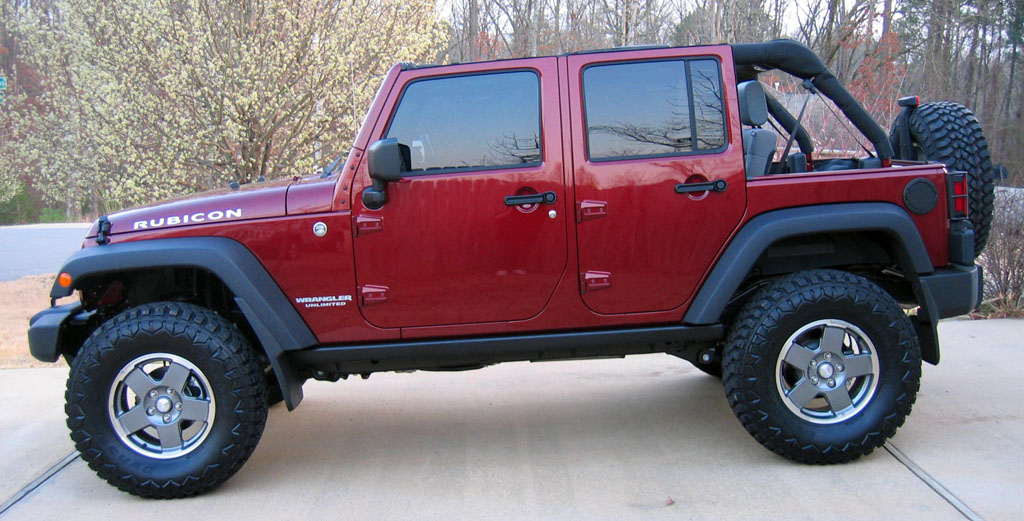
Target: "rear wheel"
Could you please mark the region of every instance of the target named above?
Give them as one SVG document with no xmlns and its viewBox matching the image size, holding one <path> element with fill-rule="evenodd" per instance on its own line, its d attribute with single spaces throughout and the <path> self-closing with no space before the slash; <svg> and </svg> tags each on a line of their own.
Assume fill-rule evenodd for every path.
<svg viewBox="0 0 1024 521">
<path fill-rule="evenodd" d="M 267 416 L 264 375 L 251 347 L 235 326 L 210 310 L 186 303 L 160 302 L 129 309 L 102 325 L 90 336 L 72 363 L 66 392 L 68 425 L 78 450 L 96 473 L 121 490 L 144 497 L 173 498 L 199 494 L 221 483 L 235 473 L 252 453 L 263 431 Z"/>
<path fill-rule="evenodd" d="M 848 461 L 869 453 L 894 434 L 911 410 L 919 384 L 921 359 L 918 341 L 909 319 L 891 296 L 864 278 L 840 271 L 814 270 L 783 277 L 763 289 L 743 306 L 727 339 L 723 368 L 727 397 L 739 421 L 765 447 L 785 457 L 807 463 L 835 463 Z"/>
<path fill-rule="evenodd" d="M 977 119 L 971 110 L 961 104 L 950 102 L 928 102 L 914 109 L 909 119 L 910 132 L 915 157 L 907 159 L 941 162 L 950 170 L 967 171 L 969 198 L 969 217 L 975 233 L 975 256 L 980 255 L 987 243 L 994 210 L 994 191 L 995 177 L 987 141 Z M 895 150 L 899 150 L 899 134 L 894 127 L 891 137 Z"/>
</svg>

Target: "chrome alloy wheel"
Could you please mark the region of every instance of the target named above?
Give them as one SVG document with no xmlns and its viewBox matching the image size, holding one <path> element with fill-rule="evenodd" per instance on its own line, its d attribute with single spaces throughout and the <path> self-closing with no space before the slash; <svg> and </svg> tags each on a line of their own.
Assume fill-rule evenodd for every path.
<svg viewBox="0 0 1024 521">
<path fill-rule="evenodd" d="M 878 386 L 879 378 L 879 357 L 874 345 L 862 330 L 846 321 L 828 319 L 813 322 L 802 327 L 790 336 L 781 350 L 776 365 L 776 387 L 786 406 L 799 417 L 810 422 L 821 424 L 837 423 L 853 417 L 869 404 Z"/>
<path fill-rule="evenodd" d="M 115 377 L 109 392 L 109 418 L 122 442 L 137 453 L 151 458 L 168 459 L 182 456 L 199 447 L 210 432 L 215 417 L 215 401 L 209 381 L 198 367 L 182 357 L 165 353 L 154 353 L 141 356 L 126 364 Z"/>
</svg>

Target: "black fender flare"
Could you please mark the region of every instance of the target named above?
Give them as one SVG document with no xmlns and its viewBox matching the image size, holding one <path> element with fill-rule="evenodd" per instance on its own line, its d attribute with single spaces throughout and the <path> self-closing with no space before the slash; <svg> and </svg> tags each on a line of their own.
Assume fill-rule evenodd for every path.
<svg viewBox="0 0 1024 521">
<path fill-rule="evenodd" d="M 882 232 L 888 237 L 899 264 L 916 288 L 918 275 L 932 272 L 933 268 L 925 246 L 913 221 L 904 209 L 892 203 L 841 203 L 770 211 L 755 217 L 746 223 L 734 237 L 703 284 L 683 318 L 685 324 L 703 325 L 717 323 L 730 300 L 763 252 L 772 244 L 781 239 L 817 233 L 867 231 Z"/>
<path fill-rule="evenodd" d="M 182 238 L 157 239 L 111 244 L 85 248 L 72 255 L 60 271 L 71 275 L 72 285 L 66 288 L 55 282 L 50 293 L 52 299 L 69 296 L 75 288 L 75 283 L 90 277 L 127 271 L 157 268 L 197 268 L 207 270 L 219 278 L 235 296 L 235 301 L 255 333 L 276 375 L 289 410 L 294 409 L 302 399 L 302 380 L 288 358 L 284 356 L 284 352 L 309 347 L 317 343 L 315 336 L 267 271 L 251 251 L 235 240 L 219 237 L 188 237 Z"/>
</svg>

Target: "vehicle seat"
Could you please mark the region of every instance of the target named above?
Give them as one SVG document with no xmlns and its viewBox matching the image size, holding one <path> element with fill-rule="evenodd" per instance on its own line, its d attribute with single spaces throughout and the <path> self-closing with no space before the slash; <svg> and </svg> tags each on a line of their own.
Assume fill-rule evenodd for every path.
<svg viewBox="0 0 1024 521">
<path fill-rule="evenodd" d="M 765 94 L 762 86 L 756 79 L 739 83 L 737 89 L 741 121 L 744 126 L 754 127 L 742 130 L 742 137 L 746 174 L 748 178 L 762 176 L 768 173 L 777 147 L 778 135 L 772 130 L 759 128 L 767 122 L 768 114 Z"/>
</svg>

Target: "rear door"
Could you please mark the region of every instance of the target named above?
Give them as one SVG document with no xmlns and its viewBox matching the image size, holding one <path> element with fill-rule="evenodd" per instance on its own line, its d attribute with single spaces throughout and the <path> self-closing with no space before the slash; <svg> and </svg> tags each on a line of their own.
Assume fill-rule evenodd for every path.
<svg viewBox="0 0 1024 521">
<path fill-rule="evenodd" d="M 743 215 L 745 204 L 745 183 L 738 116 L 727 109 L 737 103 L 730 87 L 735 84 L 730 59 L 727 46 L 575 55 L 567 58 L 573 133 L 572 150 L 581 292 L 586 305 L 595 312 L 606 314 L 670 310 L 685 304 L 692 294 Z"/>
<path fill-rule="evenodd" d="M 565 194 L 564 190 L 556 58 L 548 58 L 469 65 L 442 69 L 416 69 L 402 72 L 397 91 L 392 93 L 371 139 L 393 138 L 410 147 L 412 171 L 401 181 L 387 185 L 387 201 L 380 209 L 370 209 L 355 201 L 353 213 L 356 228 L 354 246 L 361 312 L 369 322 L 380 327 L 407 327 L 519 320 L 536 315 L 544 308 L 567 264 Z M 518 204 L 506 197 L 547 195 L 543 203 Z M 364 165 L 354 184 L 357 197 L 369 184 Z"/>
</svg>

